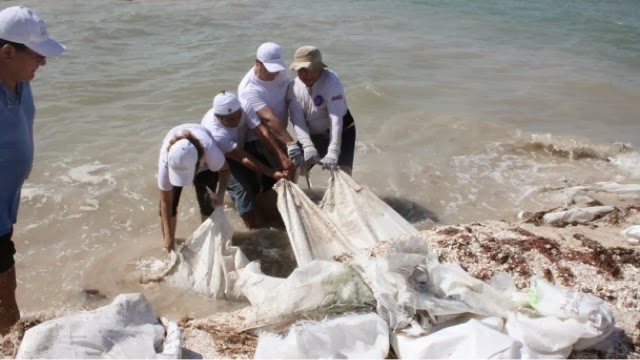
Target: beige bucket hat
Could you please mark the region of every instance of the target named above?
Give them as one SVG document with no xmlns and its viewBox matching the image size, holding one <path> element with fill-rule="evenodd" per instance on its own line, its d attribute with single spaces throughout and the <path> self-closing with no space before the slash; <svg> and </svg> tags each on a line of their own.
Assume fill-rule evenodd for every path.
<svg viewBox="0 0 640 360">
<path fill-rule="evenodd" d="M 296 71 L 302 68 L 306 68 L 312 71 L 317 71 L 327 67 L 327 66 L 322 60 L 322 55 L 319 49 L 313 46 L 302 46 L 296 50 L 294 56 L 294 60 L 289 67 L 291 69 Z"/>
</svg>

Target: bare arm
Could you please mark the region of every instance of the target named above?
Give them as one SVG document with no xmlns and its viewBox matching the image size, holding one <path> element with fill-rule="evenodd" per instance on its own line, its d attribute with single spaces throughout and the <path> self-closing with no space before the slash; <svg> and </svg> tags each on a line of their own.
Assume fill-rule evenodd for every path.
<svg viewBox="0 0 640 360">
<path fill-rule="evenodd" d="M 277 180 L 286 177 L 286 172 L 277 171 L 263 164 L 241 148 L 236 147 L 235 149 L 225 155 L 234 160 L 239 162 L 248 168 L 256 172 L 260 173 Z"/>
<path fill-rule="evenodd" d="M 276 140 L 271 133 L 271 132 L 265 125 L 261 124 L 254 129 L 255 133 L 258 138 L 269 150 L 273 155 L 277 157 L 283 170 L 289 172 L 290 177 L 294 171 L 294 167 L 292 162 L 282 150 Z"/>
<path fill-rule="evenodd" d="M 173 203 L 173 190 L 163 191 L 165 190 L 160 190 L 160 206 L 161 224 L 163 233 L 164 241 L 164 248 L 169 252 L 174 251 L 175 237 L 174 229 L 172 227 L 171 214 Z"/>
<path fill-rule="evenodd" d="M 218 171 L 218 182 L 217 191 L 213 200 L 213 208 L 224 205 L 224 196 L 230 180 L 230 170 L 227 162 L 225 161 L 224 165 Z"/>
<path fill-rule="evenodd" d="M 269 107 L 266 106 L 256 112 L 262 123 L 267 126 L 270 131 L 276 136 L 276 138 L 285 144 L 289 144 L 289 143 L 294 141 L 293 139 L 286 129 L 282 125 L 279 119 L 274 115 Z"/>
</svg>

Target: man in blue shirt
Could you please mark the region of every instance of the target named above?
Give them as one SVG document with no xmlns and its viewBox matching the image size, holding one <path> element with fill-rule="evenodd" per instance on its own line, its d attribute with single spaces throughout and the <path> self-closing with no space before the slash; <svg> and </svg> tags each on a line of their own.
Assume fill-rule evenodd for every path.
<svg viewBox="0 0 640 360">
<path fill-rule="evenodd" d="M 15 295 L 17 285 L 14 259 L 15 249 L 12 239 L 13 226 L 16 222 L 21 188 L 31 170 L 34 154 L 33 125 L 35 114 L 35 107 L 29 82 L 34 78 L 37 69 L 46 64 L 46 57 L 58 56 L 65 50 L 64 46 L 49 37 L 44 21 L 31 9 L 19 5 L 0 10 L 0 335 L 6 334 L 12 325 L 18 321 L 20 317 Z"/>
</svg>

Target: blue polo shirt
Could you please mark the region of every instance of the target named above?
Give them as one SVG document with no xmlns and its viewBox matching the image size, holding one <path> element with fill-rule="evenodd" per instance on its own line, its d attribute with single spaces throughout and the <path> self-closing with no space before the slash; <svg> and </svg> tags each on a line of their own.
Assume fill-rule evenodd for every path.
<svg viewBox="0 0 640 360">
<path fill-rule="evenodd" d="M 16 222 L 20 198 L 21 188 L 32 165 L 34 154 L 33 125 L 35 114 L 35 107 L 29 82 L 20 82 L 18 86 L 18 95 L 15 94 L 0 83 L 0 236 L 8 233 Z"/>
</svg>

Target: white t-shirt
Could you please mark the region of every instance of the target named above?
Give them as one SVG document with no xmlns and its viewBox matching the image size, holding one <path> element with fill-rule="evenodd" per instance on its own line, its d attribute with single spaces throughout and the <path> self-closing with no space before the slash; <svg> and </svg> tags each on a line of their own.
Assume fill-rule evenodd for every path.
<svg viewBox="0 0 640 360">
<path fill-rule="evenodd" d="M 204 151 L 203 161 L 200 161 L 196 173 L 206 170 L 217 171 L 225 164 L 225 158 L 223 154 L 215 143 L 211 134 L 205 127 L 199 124 L 191 123 L 187 123 L 175 127 L 170 130 L 163 141 L 160 153 L 158 165 L 158 186 L 160 190 L 167 191 L 171 190 L 173 186 L 170 182 L 168 172 L 168 156 L 169 144 L 172 139 L 181 134 L 183 130 L 189 130 L 200 142 L 203 147 Z"/>
<path fill-rule="evenodd" d="M 247 115 L 261 121 L 255 113 L 267 106 L 270 108 L 274 116 L 278 118 L 285 129 L 288 125 L 288 107 L 286 97 L 289 84 L 291 81 L 286 71 L 279 72 L 275 79 L 271 81 L 264 81 L 259 79 L 254 72 L 253 66 L 244 77 L 238 87 L 238 97 L 245 109 L 247 104 L 253 109 L 254 113 L 248 113 Z M 256 140 L 255 134 L 249 133 L 247 141 Z"/>
<path fill-rule="evenodd" d="M 236 127 L 225 127 L 214 113 L 213 109 L 210 109 L 204 116 L 201 123 L 209 131 L 220 150 L 225 154 L 230 152 L 238 147 L 243 148 L 247 137 L 260 123 L 256 116 L 251 117 L 246 114 L 255 112 L 248 106 L 246 110 L 242 112 L 242 117 L 238 126 Z"/>
</svg>

